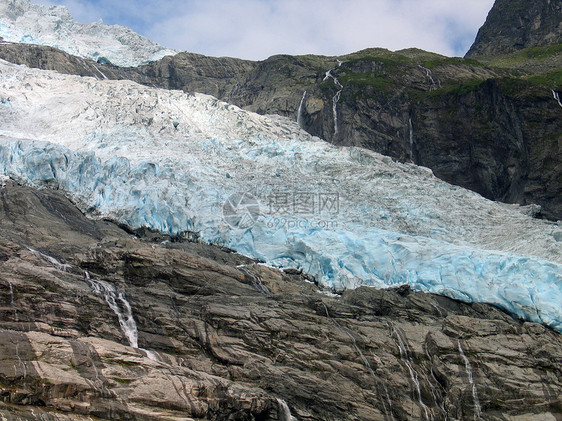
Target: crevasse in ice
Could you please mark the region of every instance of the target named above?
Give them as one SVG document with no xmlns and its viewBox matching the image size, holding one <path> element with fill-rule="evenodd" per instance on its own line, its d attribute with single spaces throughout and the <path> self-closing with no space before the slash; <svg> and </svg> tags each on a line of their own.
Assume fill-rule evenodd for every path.
<svg viewBox="0 0 562 421">
<path fill-rule="evenodd" d="M 406 283 L 419 290 L 443 294 L 460 300 L 492 303 L 519 317 L 541 322 L 562 332 L 562 272 L 560 242 L 561 225 L 531 218 L 515 207 L 491 202 L 474 193 L 438 180 L 429 170 L 409 164 L 400 164 L 378 154 L 357 148 L 334 147 L 301 131 L 297 124 L 280 117 L 268 117 L 250 113 L 209 96 L 148 88 L 125 81 L 100 81 L 35 70 L 0 62 L 0 172 L 33 185 L 61 187 L 83 207 L 135 226 L 147 226 L 173 234 L 188 230 L 198 232 L 204 241 L 224 245 L 273 265 L 301 268 L 325 284 L 340 289 L 366 285 L 385 287 Z"/>
</svg>

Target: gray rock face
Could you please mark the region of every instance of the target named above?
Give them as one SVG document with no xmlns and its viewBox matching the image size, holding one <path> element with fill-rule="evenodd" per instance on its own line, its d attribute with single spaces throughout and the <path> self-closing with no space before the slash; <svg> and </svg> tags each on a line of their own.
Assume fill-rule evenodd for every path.
<svg viewBox="0 0 562 421">
<path fill-rule="evenodd" d="M 357 289 L 335 298 L 321 293 L 297 271 L 282 272 L 260 265 L 240 255 L 202 244 L 180 242 L 153 233 L 140 240 L 108 222 L 88 220 L 58 192 L 25 188 L 10 181 L 0 191 L 0 419 L 75 420 L 88 419 L 173 420 L 186 419 L 229 420 L 285 420 L 292 416 L 299 420 L 416 420 L 420 419 L 553 420 L 562 418 L 562 336 L 537 324 L 520 322 L 491 306 L 480 304 L 469 305 L 403 288 L 393 290 Z M 135 327 L 138 348 L 131 345 L 131 326 Z"/>
<path fill-rule="evenodd" d="M 479 31 L 474 43 L 465 57 L 473 57 L 481 55 L 493 55 L 510 53 L 527 48 L 558 44 L 562 43 L 562 0 L 497 0 L 489 14 L 485 23 Z"/>
<path fill-rule="evenodd" d="M 509 203 L 531 204 L 536 203 L 543 205 L 542 216 L 553 219 L 562 219 L 562 172 L 561 126 L 562 108 L 546 96 L 543 88 L 524 83 L 512 85 L 510 81 L 500 79 L 487 81 L 457 93 L 436 95 L 426 99 L 415 105 L 413 117 L 414 139 L 413 160 L 418 164 L 433 168 L 435 175 L 446 181 L 469 188 L 488 198 Z"/>
</svg>

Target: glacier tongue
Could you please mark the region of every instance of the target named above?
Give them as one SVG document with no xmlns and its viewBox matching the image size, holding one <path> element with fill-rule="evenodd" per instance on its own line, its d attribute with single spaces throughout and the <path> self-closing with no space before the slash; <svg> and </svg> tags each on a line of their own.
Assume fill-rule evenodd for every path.
<svg viewBox="0 0 562 421">
<path fill-rule="evenodd" d="M 29 0 L 0 0 L 0 34 L 6 41 L 51 46 L 62 50 L 70 54 L 96 61 L 106 59 L 117 66 L 135 66 L 152 61 L 158 60 L 165 56 L 177 54 L 178 51 L 163 47 L 123 26 L 104 24 L 100 21 L 89 24 L 76 23 L 65 6 L 54 6 L 31 4 Z"/>
<path fill-rule="evenodd" d="M 562 258 L 558 239 L 562 230 L 559 224 L 533 219 L 514 209 L 487 200 L 474 193 L 439 181 L 427 169 L 397 162 L 363 149 L 334 147 L 301 131 L 296 123 L 280 117 L 266 117 L 244 111 L 209 96 L 153 89 L 125 81 L 100 81 L 35 70 L 0 62 L 0 172 L 30 184 L 51 186 L 68 191 L 84 210 L 94 209 L 100 215 L 112 217 L 136 227 L 148 226 L 174 235 L 186 230 L 198 232 L 204 241 L 224 245 L 273 265 L 302 268 L 325 284 L 340 289 L 366 285 L 385 287 L 408 283 L 415 289 L 443 294 L 460 300 L 494 303 L 518 317 L 541 322 L 562 332 Z"/>
</svg>

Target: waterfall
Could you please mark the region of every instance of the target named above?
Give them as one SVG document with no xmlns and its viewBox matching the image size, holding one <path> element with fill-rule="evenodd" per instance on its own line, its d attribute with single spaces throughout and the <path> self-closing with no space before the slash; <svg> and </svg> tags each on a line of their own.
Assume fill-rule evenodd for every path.
<svg viewBox="0 0 562 421">
<path fill-rule="evenodd" d="M 411 118 L 409 118 L 409 133 L 410 153 L 410 158 L 411 162 L 415 164 L 413 153 L 414 145 L 414 134 L 412 122 Z"/>
<path fill-rule="evenodd" d="M 162 362 L 161 358 L 160 358 L 158 353 L 156 351 L 152 351 L 142 348 L 138 348 L 143 351 L 150 360 L 157 362 Z"/>
<path fill-rule="evenodd" d="M 305 90 L 302 97 L 298 108 L 297 117 L 297 122 L 298 126 L 302 129 L 304 129 L 304 120 L 303 115 L 304 107 L 306 99 L 307 91 Z"/>
<path fill-rule="evenodd" d="M 355 338 L 348 329 L 343 327 L 334 319 L 330 315 L 327 307 L 324 302 L 322 302 L 327 318 L 331 320 L 336 326 L 350 338 L 355 349 L 363 362 L 364 365 L 368 370 L 378 386 L 383 388 L 386 398 L 386 402 L 382 398 L 381 401 L 385 414 L 390 416 L 391 420 L 394 420 L 392 409 L 392 404 L 388 390 L 385 384 L 378 377 L 375 373 L 366 357 L 358 346 Z M 388 409 L 386 405 L 388 403 Z"/>
<path fill-rule="evenodd" d="M 297 421 L 297 419 L 296 418 L 292 416 L 290 409 L 285 401 L 281 399 L 277 398 L 277 400 L 279 408 L 279 421 Z"/>
<path fill-rule="evenodd" d="M 106 302 L 115 313 L 117 315 L 122 332 L 127 339 L 131 347 L 139 349 L 145 352 L 146 356 L 153 361 L 161 361 L 157 353 L 138 347 L 138 329 L 132 313 L 132 308 L 122 292 L 117 293 L 114 286 L 106 282 L 92 279 L 88 271 L 84 271 L 84 275 L 90 284 L 93 290 L 96 294 L 103 295 Z M 60 271 L 68 272 L 72 269 L 72 265 L 67 264 L 63 264 L 55 258 L 28 247 L 29 251 L 47 262 Z M 13 288 L 11 283 L 9 283 L 12 302 L 13 307 Z M 14 318 L 16 318 L 16 311 L 14 306 Z"/>
<path fill-rule="evenodd" d="M 481 415 L 481 407 L 478 396 L 477 388 L 473 378 L 473 374 L 471 365 L 469 360 L 466 356 L 462 348 L 460 340 L 458 340 L 458 347 L 459 353 L 464 361 L 465 367 L 469 382 L 472 387 L 472 393 L 474 405 L 475 412 L 474 417 L 475 420 L 480 419 Z"/>
<path fill-rule="evenodd" d="M 562 103 L 558 92 L 552 89 L 551 91 L 552 91 L 554 99 L 558 102 L 558 103 L 562 108 Z"/>
<path fill-rule="evenodd" d="M 10 293 L 11 305 L 13 308 L 14 304 L 14 295 L 13 286 L 11 282 L 9 281 L 7 281 L 9 286 Z"/>
<path fill-rule="evenodd" d="M 337 78 L 334 78 L 334 82 L 339 89 L 333 98 L 333 106 L 334 130 L 334 138 L 338 135 L 339 131 L 338 123 L 337 108 L 337 104 L 339 101 L 343 87 Z"/>
<path fill-rule="evenodd" d="M 123 293 L 117 293 L 114 286 L 105 282 L 91 279 L 90 275 L 88 271 L 84 271 L 84 275 L 90 284 L 93 290 L 96 294 L 103 295 L 105 300 L 113 311 L 117 315 L 122 332 L 127 339 L 131 347 L 139 349 L 145 354 L 147 358 L 156 362 L 163 362 L 157 352 L 138 347 L 138 329 L 132 313 L 132 309 L 129 302 L 126 299 Z"/>
<path fill-rule="evenodd" d="M 9 286 L 10 296 L 10 304 L 13 310 L 13 316 L 14 322 L 17 322 L 17 311 L 15 307 L 14 292 L 13 286 L 11 282 L 9 281 L 7 281 Z"/>
<path fill-rule="evenodd" d="M 100 70 L 94 63 L 93 65 L 94 67 L 97 71 L 103 78 L 103 79 L 107 80 L 108 79 L 106 75 L 102 72 Z"/>
<path fill-rule="evenodd" d="M 27 376 L 27 372 L 26 361 L 22 360 L 20 355 L 19 354 L 19 342 L 15 342 L 15 349 L 16 357 L 18 361 L 19 365 L 21 365 L 22 369 L 23 378 L 24 386 L 25 387 L 26 378 Z M 13 369 L 14 367 L 14 376 L 18 375 L 17 374 L 17 364 L 14 364 Z"/>
<path fill-rule="evenodd" d="M 105 300 L 109 306 L 117 316 L 123 333 L 127 339 L 131 347 L 138 348 L 138 333 L 137 326 L 132 314 L 132 310 L 130 304 L 121 292 L 117 293 L 114 286 L 106 282 L 92 279 L 86 270 L 85 275 L 95 293 L 104 296 Z"/>
<path fill-rule="evenodd" d="M 256 274 L 242 266 L 238 267 L 242 272 L 246 274 L 251 278 L 252 278 L 252 286 L 260 292 L 270 296 L 271 292 L 263 282 L 260 276 Z"/>
<path fill-rule="evenodd" d="M 418 376 L 415 370 L 412 365 L 405 343 L 402 338 L 400 332 L 396 328 L 392 328 L 392 333 L 396 336 L 400 354 L 401 359 L 409 370 L 410 377 L 414 386 L 417 396 L 418 402 L 424 411 L 425 419 L 429 421 L 434 419 L 428 410 L 429 409 L 423 402 L 421 395 L 421 390 L 419 381 Z"/>
<path fill-rule="evenodd" d="M 338 90 L 332 99 L 332 107 L 334 123 L 334 139 L 338 135 L 339 131 L 338 123 L 337 110 L 337 104 L 339 101 L 343 87 L 343 86 L 336 77 L 332 75 L 332 70 L 327 71 L 323 80 L 324 81 L 328 80 L 330 77 L 334 82 Z M 338 67 L 340 67 L 342 63 L 339 59 L 338 62 Z"/>
<path fill-rule="evenodd" d="M 60 262 L 55 258 L 28 247 L 28 250 L 33 254 L 52 265 L 54 267 L 58 270 L 65 272 L 71 270 L 72 266 L 67 264 L 63 264 Z"/>
<path fill-rule="evenodd" d="M 430 80 L 431 84 L 431 86 L 430 91 L 434 91 L 442 86 L 441 82 L 438 77 L 437 79 L 437 83 L 433 76 L 433 74 L 431 70 L 420 65 L 417 66 L 426 71 L 426 77 Z"/>
<path fill-rule="evenodd" d="M 445 420 L 446 421 L 448 420 L 448 416 L 447 411 L 444 404 L 443 393 L 438 389 L 433 386 L 433 384 L 440 385 L 440 384 L 435 375 L 433 367 L 433 358 L 430 353 L 426 343 L 424 346 L 426 356 L 430 365 L 430 369 L 429 371 L 433 382 L 426 376 L 427 381 L 432 387 L 431 391 L 434 401 L 440 408 L 443 413 Z M 440 310 L 434 305 L 434 306 L 440 313 Z"/>
</svg>

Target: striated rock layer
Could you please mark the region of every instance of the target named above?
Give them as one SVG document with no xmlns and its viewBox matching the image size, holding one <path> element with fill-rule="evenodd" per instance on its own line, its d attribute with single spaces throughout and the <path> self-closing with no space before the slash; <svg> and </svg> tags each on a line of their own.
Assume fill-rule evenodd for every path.
<svg viewBox="0 0 562 421">
<path fill-rule="evenodd" d="M 520 322 L 491 306 L 479 304 L 466 305 L 440 296 L 413 292 L 408 289 L 382 290 L 360 288 L 338 297 L 321 294 L 303 273 L 276 271 L 227 250 L 145 232 L 135 232 L 140 239 L 109 222 L 87 220 L 63 195 L 49 190 L 33 190 L 3 179 L 0 193 L 0 417 L 4 419 L 108 419 L 163 420 L 196 419 L 223 420 L 332 420 L 412 420 L 419 419 L 554 420 L 562 418 L 562 336 L 538 324 Z"/>
</svg>

